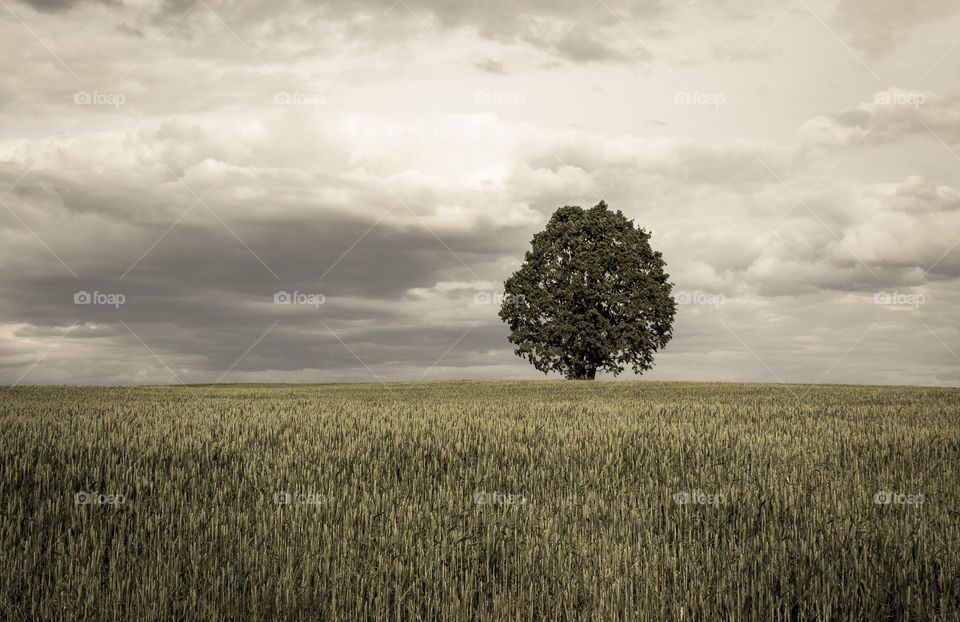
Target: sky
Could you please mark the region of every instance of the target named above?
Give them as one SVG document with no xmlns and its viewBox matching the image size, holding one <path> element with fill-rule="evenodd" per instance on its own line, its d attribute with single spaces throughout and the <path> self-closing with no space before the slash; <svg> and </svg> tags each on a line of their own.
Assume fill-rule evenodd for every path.
<svg viewBox="0 0 960 622">
<path fill-rule="evenodd" d="M 0 0 L 0 384 L 148 384 L 234 382 L 358 382 L 545 377 L 514 354 L 496 304 L 505 279 L 519 266 L 532 238 L 559 206 L 607 204 L 653 234 L 650 244 L 664 256 L 679 305 L 672 340 L 643 379 L 960 386 L 960 4 L 952 0 L 803 0 L 450 2 L 446 0 L 297 1 Z"/>
</svg>

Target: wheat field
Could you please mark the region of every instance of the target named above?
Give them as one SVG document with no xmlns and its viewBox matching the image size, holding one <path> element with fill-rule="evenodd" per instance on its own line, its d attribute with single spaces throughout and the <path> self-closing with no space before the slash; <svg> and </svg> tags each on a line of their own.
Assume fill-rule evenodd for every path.
<svg viewBox="0 0 960 622">
<path fill-rule="evenodd" d="M 960 609 L 960 472 L 960 389 L 940 388 L 648 382 L 483 381 L 372 384 L 2 388 L 0 618 L 14 620 L 437 620 L 957 620 Z"/>
</svg>

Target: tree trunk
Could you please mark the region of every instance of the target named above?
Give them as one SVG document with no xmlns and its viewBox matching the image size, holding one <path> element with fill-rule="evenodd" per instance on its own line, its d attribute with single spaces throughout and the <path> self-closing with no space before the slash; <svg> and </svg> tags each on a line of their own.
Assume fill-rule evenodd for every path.
<svg viewBox="0 0 960 622">
<path fill-rule="evenodd" d="M 584 366 L 578 365 L 568 371 L 566 374 L 567 379 L 578 380 L 595 380 L 596 374 L 596 366 Z"/>
</svg>

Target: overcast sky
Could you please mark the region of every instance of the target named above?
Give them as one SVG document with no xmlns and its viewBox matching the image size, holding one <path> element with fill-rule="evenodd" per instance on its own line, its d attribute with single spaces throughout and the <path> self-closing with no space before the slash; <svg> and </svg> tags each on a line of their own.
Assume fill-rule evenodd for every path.
<svg viewBox="0 0 960 622">
<path fill-rule="evenodd" d="M 567 204 L 589 207 L 603 199 L 652 233 L 651 244 L 664 255 L 679 304 L 673 339 L 645 379 L 960 385 L 960 5 L 954 0 L 785 0 L 448 2 L 443 0 L 295 1 L 0 0 L 0 384 L 295 382 L 544 377 L 513 353 L 493 299 L 555 208 Z"/>
</svg>

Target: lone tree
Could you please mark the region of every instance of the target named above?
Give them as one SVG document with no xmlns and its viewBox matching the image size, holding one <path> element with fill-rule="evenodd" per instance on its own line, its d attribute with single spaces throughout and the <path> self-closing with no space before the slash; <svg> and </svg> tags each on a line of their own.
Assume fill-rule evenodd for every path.
<svg viewBox="0 0 960 622">
<path fill-rule="evenodd" d="M 554 213 L 544 231 L 536 234 L 520 268 L 505 281 L 505 296 L 498 314 L 511 328 L 509 341 L 518 346 L 514 352 L 545 373 L 559 371 L 568 379 L 594 380 L 598 369 L 618 375 L 628 363 L 637 375 L 652 368 L 654 353 L 670 341 L 676 308 L 661 252 L 654 252 L 649 245 L 650 233 L 633 225 L 620 211 L 612 212 L 602 200 L 596 207 L 585 210 L 578 206 L 564 206 Z"/>
</svg>

